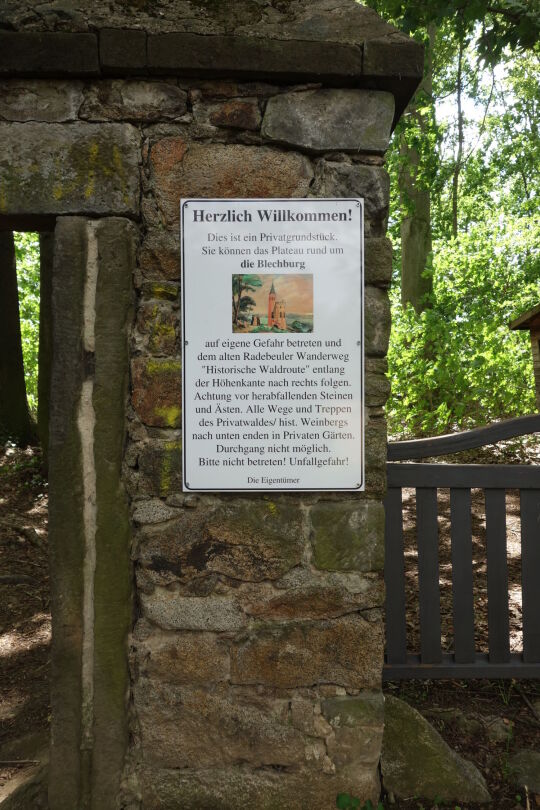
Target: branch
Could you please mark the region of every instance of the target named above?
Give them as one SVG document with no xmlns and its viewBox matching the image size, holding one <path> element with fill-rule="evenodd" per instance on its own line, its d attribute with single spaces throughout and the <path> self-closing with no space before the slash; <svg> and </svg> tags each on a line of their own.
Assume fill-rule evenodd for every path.
<svg viewBox="0 0 540 810">
<path fill-rule="evenodd" d="M 510 20 L 515 23 L 519 23 L 522 19 L 522 15 L 518 12 L 513 12 L 507 9 L 499 7 L 493 6 L 487 6 L 486 8 L 487 12 L 494 14 L 498 14 Z"/>
</svg>

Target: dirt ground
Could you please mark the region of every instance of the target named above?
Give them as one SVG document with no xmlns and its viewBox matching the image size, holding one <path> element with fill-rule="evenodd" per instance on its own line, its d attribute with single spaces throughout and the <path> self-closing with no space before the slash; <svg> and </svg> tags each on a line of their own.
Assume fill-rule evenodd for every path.
<svg viewBox="0 0 540 810">
<path fill-rule="evenodd" d="M 0 447 L 0 788 L 23 766 L 5 755 L 13 741 L 31 732 L 47 732 L 49 720 L 48 690 L 50 631 L 47 538 L 47 485 L 41 473 L 41 455 L 36 448 L 19 449 L 10 444 Z M 477 765 L 485 777 L 494 801 L 485 810 L 508 810 L 527 807 L 525 793 L 514 786 L 508 763 L 509 756 L 515 748 L 540 748 L 540 724 L 523 695 L 533 704 L 540 699 L 540 681 L 484 681 L 413 681 L 385 684 L 385 690 L 404 699 L 428 717 L 454 749 Z M 473 538 L 476 623 L 478 649 L 487 650 L 486 578 L 485 563 L 485 527 L 482 492 L 473 494 Z M 519 649 L 521 641 L 521 611 L 519 521 L 519 503 L 515 492 L 508 494 L 508 547 L 512 649 Z M 413 491 L 406 491 L 404 501 L 409 647 L 410 651 L 418 650 L 417 586 Z M 449 529 L 449 494 L 443 490 L 440 494 L 441 609 L 445 650 L 452 647 L 450 544 Z M 458 707 L 466 718 L 474 714 L 490 718 L 502 718 L 509 732 L 503 740 L 493 740 L 486 728 L 465 727 L 451 714 Z M 487 456 L 477 454 L 467 461 L 485 462 L 539 461 L 535 452 L 507 449 L 502 454 L 487 451 Z M 432 804 L 419 798 L 390 802 L 391 797 L 385 797 L 383 806 L 400 810 L 424 810 L 436 806 L 449 810 L 455 810 L 458 804 Z M 540 807 L 540 799 L 530 796 L 529 808 Z M 460 804 L 460 810 L 477 810 L 473 804 Z"/>
<path fill-rule="evenodd" d="M 488 652 L 487 587 L 485 501 L 483 490 L 473 490 L 471 494 L 472 508 L 473 581 L 475 618 L 475 640 L 477 652 Z M 509 607 L 510 647 L 512 652 L 522 650 L 522 620 L 520 514 L 519 491 L 509 489 L 506 494 L 507 518 L 507 553 L 509 588 Z M 409 653 L 418 653 L 420 648 L 419 627 L 417 554 L 415 504 L 415 490 L 403 489 L 403 521 L 406 587 L 407 637 Z M 439 489 L 437 494 L 438 500 L 440 594 L 441 598 L 441 636 L 443 652 L 453 651 L 451 542 L 450 537 L 450 489 Z M 488 447 L 443 457 L 424 460 L 431 463 L 522 464 L 540 463 L 540 440 L 533 436 L 522 439 L 503 442 L 496 447 Z"/>
<path fill-rule="evenodd" d="M 49 606 L 49 582 L 47 536 L 47 485 L 41 473 L 41 453 L 34 448 L 20 449 L 9 444 L 0 447 L 0 788 L 20 768 L 15 763 L 22 757 L 9 754 L 12 743 L 31 732 L 46 732 L 49 720 L 49 652 L 51 628 Z"/>
<path fill-rule="evenodd" d="M 471 496 L 472 526 L 473 581 L 475 616 L 475 640 L 477 652 L 488 652 L 487 584 L 485 502 L 483 490 L 473 490 Z M 507 517 L 507 559 L 508 565 L 510 645 L 511 651 L 519 651 L 522 647 L 521 545 L 520 540 L 520 504 L 518 491 L 509 490 L 506 495 Z M 413 489 L 404 489 L 403 494 L 403 506 L 408 650 L 417 654 L 420 649 L 419 625 L 417 555 L 415 512 L 415 493 Z M 439 550 L 439 571 L 441 618 L 441 636 L 443 652 L 453 651 L 452 590 L 452 570 L 450 532 L 450 489 L 439 489 L 438 494 L 439 528 L 440 543 Z"/>
</svg>

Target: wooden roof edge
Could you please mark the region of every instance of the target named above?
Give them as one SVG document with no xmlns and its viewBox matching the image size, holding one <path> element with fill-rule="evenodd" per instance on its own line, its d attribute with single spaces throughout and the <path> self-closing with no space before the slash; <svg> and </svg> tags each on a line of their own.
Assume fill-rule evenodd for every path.
<svg viewBox="0 0 540 810">
<path fill-rule="evenodd" d="M 526 329 L 530 327 L 532 321 L 538 319 L 540 322 L 540 303 L 534 307 L 526 311 L 509 323 L 509 329 L 515 330 Z"/>
</svg>

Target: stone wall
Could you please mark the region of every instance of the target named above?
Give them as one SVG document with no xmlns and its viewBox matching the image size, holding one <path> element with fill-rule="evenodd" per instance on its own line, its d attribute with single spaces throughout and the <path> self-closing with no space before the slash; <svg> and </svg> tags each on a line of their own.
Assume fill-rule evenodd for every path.
<svg viewBox="0 0 540 810">
<path fill-rule="evenodd" d="M 383 160 L 395 115 L 396 95 L 381 86 L 357 88 L 266 81 L 241 78 L 185 77 L 179 67 L 164 76 L 105 77 L 102 50 L 116 38 L 102 33 L 94 74 L 50 79 L 14 77 L 5 57 L 0 97 L 0 223 L 57 221 L 55 241 L 55 352 L 51 432 L 51 523 L 55 625 L 51 810 L 109 809 L 240 808 L 329 809 L 341 791 L 376 802 L 383 717 L 381 678 L 383 654 L 382 583 L 386 436 L 383 408 L 387 397 L 386 358 L 390 324 L 388 294 L 392 250 L 385 236 L 390 192 Z M 366 294 L 366 492 L 361 494 L 186 495 L 181 492 L 181 396 L 179 199 L 187 197 L 364 197 Z M 11 3 L 5 27 L 32 32 L 60 30 L 58 4 L 48 13 L 42 5 L 38 24 L 24 3 Z M 65 25 L 71 36 L 95 37 L 72 10 Z M 127 496 L 131 513 L 131 532 L 123 516 Z M 130 591 L 129 553 L 133 564 L 133 595 Z M 117 32 L 125 46 L 129 31 Z M 167 48 L 155 59 L 169 60 Z"/>
<path fill-rule="evenodd" d="M 366 91 L 276 87 L 254 83 L 209 82 L 186 85 L 182 120 L 143 127 L 143 234 L 136 279 L 141 295 L 134 338 L 132 406 L 126 468 L 136 527 L 134 553 L 140 610 L 133 637 L 132 664 L 138 748 L 133 754 L 144 807 L 174 808 L 181 794 L 189 807 L 207 807 L 219 800 L 219 807 L 331 807 L 340 790 L 375 799 L 379 790 L 377 769 L 382 731 L 382 595 L 384 462 L 386 434 L 382 410 L 387 394 L 385 355 L 390 325 L 386 289 L 390 278 L 390 249 L 384 235 L 388 206 L 388 179 L 382 164 L 393 116 L 393 98 L 389 94 Z M 296 497 L 292 495 L 205 497 L 181 494 L 180 367 L 178 308 L 179 252 L 179 199 L 188 196 L 288 197 L 313 195 L 366 197 L 367 277 L 367 491 L 364 497 Z M 116 115 L 114 97 L 133 97 L 125 83 L 111 83 L 99 99 L 92 97 L 93 117 Z"/>
</svg>

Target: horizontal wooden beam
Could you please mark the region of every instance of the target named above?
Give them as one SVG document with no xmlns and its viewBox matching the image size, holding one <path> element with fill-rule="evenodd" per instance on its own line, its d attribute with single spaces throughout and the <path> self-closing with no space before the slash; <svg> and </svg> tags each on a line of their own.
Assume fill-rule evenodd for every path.
<svg viewBox="0 0 540 810">
<path fill-rule="evenodd" d="M 409 655 L 404 663 L 396 664 L 385 664 L 383 670 L 383 681 L 387 681 L 410 679 L 434 679 L 511 678 L 521 679 L 540 678 L 540 663 L 524 663 L 520 653 L 512 654 L 509 662 L 500 664 L 490 663 L 488 654 L 477 654 L 474 661 L 470 663 L 456 663 L 453 654 L 446 653 L 439 664 L 422 664 L 419 655 Z"/>
<path fill-rule="evenodd" d="M 528 435 L 532 433 L 540 432 L 540 412 L 508 420 L 504 420 L 488 426 L 462 432 L 422 439 L 388 443 L 388 461 L 397 461 L 427 458 L 477 448 L 511 438 Z"/>
<path fill-rule="evenodd" d="M 401 463 L 387 463 L 387 479 L 388 487 L 415 487 L 505 489 L 540 489 L 540 466 L 534 465 L 481 465 L 471 464 L 459 465 L 455 464 Z"/>
</svg>

